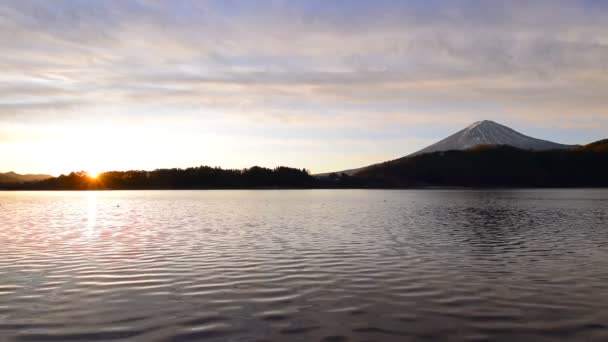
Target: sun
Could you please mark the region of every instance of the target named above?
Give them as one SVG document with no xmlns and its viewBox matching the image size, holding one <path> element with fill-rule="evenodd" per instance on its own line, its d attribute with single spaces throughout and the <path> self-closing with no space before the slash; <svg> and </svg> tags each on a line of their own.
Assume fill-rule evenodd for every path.
<svg viewBox="0 0 608 342">
<path fill-rule="evenodd" d="M 87 174 L 88 177 L 92 179 L 94 179 L 98 178 L 98 177 L 100 173 L 101 172 L 93 171 L 88 171 Z"/>
</svg>

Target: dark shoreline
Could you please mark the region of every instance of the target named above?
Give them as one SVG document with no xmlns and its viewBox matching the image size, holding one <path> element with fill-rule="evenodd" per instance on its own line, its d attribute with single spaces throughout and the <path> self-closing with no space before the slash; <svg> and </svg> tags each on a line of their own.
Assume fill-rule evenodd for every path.
<svg viewBox="0 0 608 342">
<path fill-rule="evenodd" d="M 124 191 L 211 191 L 224 190 L 228 191 L 235 190 L 266 190 L 270 191 L 283 190 L 289 191 L 296 190 L 443 190 L 535 190 L 581 190 L 608 189 L 606 186 L 592 186 L 570 187 L 565 186 L 545 187 L 534 186 L 526 187 L 521 186 L 517 187 L 510 187 L 490 186 L 486 187 L 442 186 L 423 186 L 419 187 L 321 187 L 299 188 L 294 187 L 276 188 L 271 187 L 249 188 L 155 188 L 123 189 L 4 189 L 0 188 L 0 192 L 88 192 L 97 191 L 101 192 Z"/>
</svg>

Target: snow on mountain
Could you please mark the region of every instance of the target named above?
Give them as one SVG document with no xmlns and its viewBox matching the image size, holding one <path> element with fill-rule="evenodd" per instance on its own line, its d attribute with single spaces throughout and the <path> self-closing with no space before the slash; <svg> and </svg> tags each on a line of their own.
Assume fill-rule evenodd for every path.
<svg viewBox="0 0 608 342">
<path fill-rule="evenodd" d="M 508 127 L 489 120 L 482 120 L 474 123 L 454 134 L 442 140 L 408 156 L 412 156 L 434 152 L 454 150 L 464 150 L 481 145 L 506 145 L 528 150 L 532 150 L 573 149 L 579 145 L 566 145 L 530 137 L 516 131 Z M 339 174 L 344 173 L 348 175 L 352 175 L 365 168 L 365 167 L 336 172 Z M 317 174 L 317 176 L 326 176 L 330 173 Z"/>
<path fill-rule="evenodd" d="M 476 122 L 454 134 L 411 155 L 416 155 L 433 152 L 453 150 L 464 150 L 481 145 L 506 145 L 528 150 L 571 149 L 577 147 L 572 145 L 565 145 L 535 138 L 522 134 L 508 127 L 489 120 L 485 120 Z"/>
</svg>

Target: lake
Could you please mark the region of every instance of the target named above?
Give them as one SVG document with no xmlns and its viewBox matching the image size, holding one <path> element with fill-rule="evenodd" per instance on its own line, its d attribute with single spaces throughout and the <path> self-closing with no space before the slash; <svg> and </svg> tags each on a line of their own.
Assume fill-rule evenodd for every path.
<svg viewBox="0 0 608 342">
<path fill-rule="evenodd" d="M 608 341 L 608 190 L 238 190 L 228 191 L 11 192 L 0 192 L 0 341 L 306 341 L 535 340 Z"/>
</svg>

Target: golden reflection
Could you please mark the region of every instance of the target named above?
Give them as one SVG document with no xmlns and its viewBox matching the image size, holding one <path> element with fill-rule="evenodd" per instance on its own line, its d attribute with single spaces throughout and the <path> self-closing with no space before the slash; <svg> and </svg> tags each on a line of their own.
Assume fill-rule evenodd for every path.
<svg viewBox="0 0 608 342">
<path fill-rule="evenodd" d="M 97 193 L 92 191 L 87 193 L 87 216 L 86 233 L 89 237 L 93 233 L 96 225 L 97 207 Z"/>
</svg>

